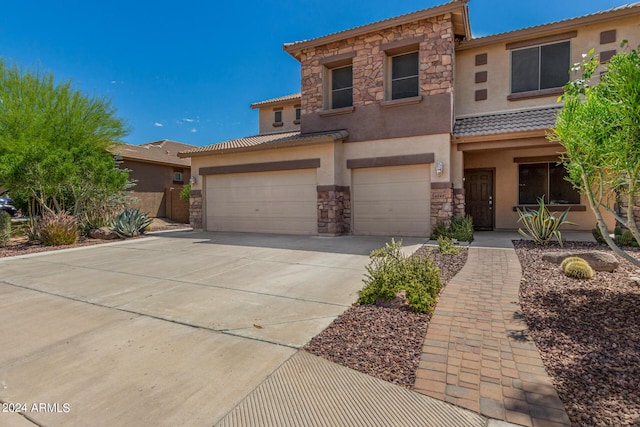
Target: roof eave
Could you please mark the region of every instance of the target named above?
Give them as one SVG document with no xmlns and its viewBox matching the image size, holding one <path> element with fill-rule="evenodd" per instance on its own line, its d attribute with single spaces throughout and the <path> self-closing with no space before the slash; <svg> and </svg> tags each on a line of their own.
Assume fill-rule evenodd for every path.
<svg viewBox="0 0 640 427">
<path fill-rule="evenodd" d="M 116 154 L 121 160 L 128 161 L 133 161 L 142 163 L 162 165 L 169 166 L 173 166 L 190 167 L 190 164 L 186 163 L 183 163 L 179 161 L 163 161 L 146 159 L 128 156 L 124 156 L 120 154 L 116 153 Z M 188 158 L 180 158 L 185 160 Z"/>
<path fill-rule="evenodd" d="M 233 153 L 259 151 L 281 148 L 288 148 L 301 146 L 314 145 L 329 143 L 334 143 L 346 139 L 348 135 L 346 129 L 329 134 L 327 134 L 284 142 L 266 143 L 244 147 L 236 147 L 227 149 L 203 151 L 190 153 L 186 152 L 177 154 L 180 158 L 194 157 L 199 157 L 224 154 Z"/>
<path fill-rule="evenodd" d="M 537 37 L 586 25 L 599 23 L 640 14 L 640 4 L 634 6 L 605 13 L 588 15 L 581 17 L 572 18 L 554 23 L 527 28 L 474 39 L 469 39 L 461 42 L 456 46 L 456 50 L 462 50 L 505 42 L 512 42 Z"/>
<path fill-rule="evenodd" d="M 465 28 L 468 32 L 468 38 L 471 35 L 469 22 L 468 9 L 467 4 L 468 0 L 455 0 L 448 3 L 419 11 L 384 20 L 343 31 L 305 41 L 289 43 L 283 44 L 283 50 L 299 61 L 301 57 L 300 55 L 302 50 L 320 46 L 345 39 L 359 36 L 385 29 L 453 12 L 462 8 L 465 21 Z"/>
</svg>

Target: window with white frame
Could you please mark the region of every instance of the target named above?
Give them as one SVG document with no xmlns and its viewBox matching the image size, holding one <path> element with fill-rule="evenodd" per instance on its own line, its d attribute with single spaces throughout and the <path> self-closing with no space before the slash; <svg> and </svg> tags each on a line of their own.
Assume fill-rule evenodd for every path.
<svg viewBox="0 0 640 427">
<path fill-rule="evenodd" d="M 519 164 L 519 204 L 523 205 L 532 204 L 537 204 L 539 198 L 543 198 L 545 203 L 551 205 L 580 204 L 580 193 L 566 180 L 567 172 L 563 164 L 553 163 L 526 163 L 524 164 Z"/>
<path fill-rule="evenodd" d="M 562 87 L 569 81 L 570 59 L 570 40 L 557 43 L 553 43 L 513 50 L 511 52 L 511 93 L 517 93 Z"/>
<path fill-rule="evenodd" d="M 390 57 L 391 67 L 391 77 L 390 82 L 391 86 L 390 95 L 391 100 L 414 97 L 419 95 L 419 51 L 406 53 Z"/>
</svg>

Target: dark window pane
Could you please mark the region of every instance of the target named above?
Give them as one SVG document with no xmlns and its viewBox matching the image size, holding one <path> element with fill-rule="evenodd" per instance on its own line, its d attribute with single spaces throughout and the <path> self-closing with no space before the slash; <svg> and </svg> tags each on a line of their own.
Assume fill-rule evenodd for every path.
<svg viewBox="0 0 640 427">
<path fill-rule="evenodd" d="M 275 111 L 275 115 L 274 120 L 276 122 L 282 122 L 282 111 Z"/>
<path fill-rule="evenodd" d="M 512 51 L 511 77 L 512 93 L 516 93 L 534 90 L 538 90 L 539 62 L 539 48 L 537 47 L 532 48 Z"/>
<path fill-rule="evenodd" d="M 301 108 L 299 107 L 298 106 L 295 110 L 295 120 L 300 120 L 301 114 Z"/>
<path fill-rule="evenodd" d="M 331 108 L 335 109 L 336 108 L 340 108 L 352 106 L 353 91 L 352 88 L 344 89 L 332 91 L 332 104 Z"/>
<path fill-rule="evenodd" d="M 332 90 L 348 88 L 352 88 L 352 67 L 345 67 L 332 70 Z"/>
<path fill-rule="evenodd" d="M 565 167 L 561 164 L 555 164 L 553 163 L 549 165 L 549 204 L 580 204 L 580 195 L 565 178 L 567 174 Z"/>
<path fill-rule="evenodd" d="M 541 64 L 540 89 L 563 87 L 569 80 L 570 56 L 570 42 L 564 42 L 549 45 L 541 46 Z"/>
<path fill-rule="evenodd" d="M 548 163 L 541 163 L 537 164 L 523 164 L 519 165 L 519 204 L 537 204 L 537 199 L 546 195 L 548 186 L 547 185 Z M 545 202 L 547 202 L 549 198 L 545 197 Z"/>
<path fill-rule="evenodd" d="M 392 99 L 400 99 L 410 97 L 414 97 L 419 95 L 418 80 L 418 76 L 392 81 Z"/>
<path fill-rule="evenodd" d="M 392 79 L 395 80 L 395 79 L 413 76 L 417 76 L 419 71 L 418 60 L 418 52 L 414 52 L 408 54 L 392 57 Z"/>
</svg>

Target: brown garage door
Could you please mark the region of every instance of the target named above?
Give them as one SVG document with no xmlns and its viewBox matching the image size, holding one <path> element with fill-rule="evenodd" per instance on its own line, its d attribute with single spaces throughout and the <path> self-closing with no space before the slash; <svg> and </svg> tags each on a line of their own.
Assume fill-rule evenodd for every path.
<svg viewBox="0 0 640 427">
<path fill-rule="evenodd" d="M 217 175 L 206 176 L 206 228 L 211 231 L 233 231 L 317 235 L 317 197 L 316 170 L 303 170 Z"/>
<path fill-rule="evenodd" d="M 352 200 L 353 226 L 354 234 L 367 235 L 412 236 L 427 236 L 430 232 L 430 170 L 428 165 L 413 165 L 409 166 L 381 167 L 356 169 L 352 169 Z"/>
</svg>

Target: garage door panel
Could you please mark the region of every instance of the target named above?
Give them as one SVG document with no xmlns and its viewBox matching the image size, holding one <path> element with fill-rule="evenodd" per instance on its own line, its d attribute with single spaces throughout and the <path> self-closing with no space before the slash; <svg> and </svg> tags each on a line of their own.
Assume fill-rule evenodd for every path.
<svg viewBox="0 0 640 427">
<path fill-rule="evenodd" d="M 430 232 L 430 171 L 427 165 L 406 166 L 354 169 L 352 173 L 352 208 L 354 233 L 360 234 L 407 236 L 427 236 Z"/>
<path fill-rule="evenodd" d="M 235 231 L 304 234 L 317 234 L 317 203 L 316 170 L 292 171 L 221 175 L 207 177 L 206 192 L 207 214 L 207 229 L 213 231 Z"/>
</svg>

